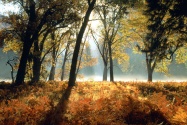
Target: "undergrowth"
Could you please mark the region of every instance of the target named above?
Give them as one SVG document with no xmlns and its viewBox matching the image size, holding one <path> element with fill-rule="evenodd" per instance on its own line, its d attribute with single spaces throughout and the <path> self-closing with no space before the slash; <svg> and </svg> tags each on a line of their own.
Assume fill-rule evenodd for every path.
<svg viewBox="0 0 187 125">
<path fill-rule="evenodd" d="M 40 82 L 33 85 L 26 84 L 21 86 L 12 88 L 11 86 L 7 87 L 0 86 L 0 125 L 41 125 L 45 124 L 65 125 L 132 125 L 183 125 L 187 124 L 187 83 L 183 82 L 179 83 L 172 82 L 172 83 L 167 82 L 165 83 L 160 82 L 154 83 L 128 82 L 117 82 L 113 83 L 109 82 L 78 82 L 77 85 L 70 89 L 67 89 L 67 82 L 49 81 L 51 82 Z M 65 96 L 69 90 L 69 97 Z"/>
</svg>

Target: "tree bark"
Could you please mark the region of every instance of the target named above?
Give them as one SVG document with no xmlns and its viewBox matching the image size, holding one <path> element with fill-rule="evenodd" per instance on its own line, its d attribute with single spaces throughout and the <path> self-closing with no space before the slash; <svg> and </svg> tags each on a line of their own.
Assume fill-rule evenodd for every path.
<svg viewBox="0 0 187 125">
<path fill-rule="evenodd" d="M 35 26 L 34 21 L 35 23 L 36 18 L 35 7 L 35 2 L 32 0 L 30 2 L 30 4 L 28 9 L 29 11 L 28 10 L 29 18 L 29 19 L 26 31 L 21 39 L 22 39 L 23 43 L 23 50 L 20 61 L 17 74 L 15 84 L 13 85 L 20 85 L 25 82 L 24 81 L 26 70 L 27 61 L 31 47 L 34 41 L 38 36 L 38 32 L 37 32 L 34 34 L 32 34 L 32 31 Z"/>
<path fill-rule="evenodd" d="M 83 35 L 87 26 L 87 24 L 89 20 L 90 15 L 92 11 L 94 8 L 94 6 L 96 2 L 96 0 L 93 0 L 91 3 L 90 0 L 88 0 L 88 4 L 89 6 L 86 13 L 84 20 L 78 35 L 77 38 L 75 47 L 73 55 L 71 67 L 69 81 L 68 86 L 71 87 L 69 86 L 73 86 L 75 85 L 76 77 L 76 69 L 78 57 L 80 49 L 80 47 Z"/>
<path fill-rule="evenodd" d="M 41 63 L 40 58 L 39 56 L 35 56 L 37 57 L 33 57 L 33 77 L 31 81 L 34 82 L 38 82 L 40 79 Z"/>
<path fill-rule="evenodd" d="M 55 46 L 53 47 L 52 56 L 52 64 L 49 77 L 49 80 L 54 80 L 55 76 L 56 63 L 56 59 Z"/>
<path fill-rule="evenodd" d="M 20 85 L 24 83 L 25 74 L 26 72 L 26 68 L 27 60 L 29 55 L 30 49 L 32 45 L 29 41 L 28 44 L 24 44 L 23 49 L 23 50 L 20 61 L 18 70 L 15 83 L 13 84 L 16 86 Z"/>
<path fill-rule="evenodd" d="M 34 43 L 34 47 L 33 58 L 33 68 L 32 66 L 33 70 L 33 77 L 31 81 L 33 82 L 31 83 L 38 82 L 40 80 L 40 76 L 41 64 L 41 53 L 39 49 L 39 42 L 37 39 Z"/>
</svg>

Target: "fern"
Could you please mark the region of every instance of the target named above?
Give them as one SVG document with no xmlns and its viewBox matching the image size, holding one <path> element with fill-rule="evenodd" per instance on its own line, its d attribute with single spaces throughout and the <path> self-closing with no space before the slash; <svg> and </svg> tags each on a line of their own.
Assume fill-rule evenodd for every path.
<svg viewBox="0 0 187 125">
<path fill-rule="evenodd" d="M 187 124 L 187 112 L 181 107 L 179 107 L 176 113 L 173 117 L 172 120 L 175 122 L 173 123 L 177 123 L 181 125 Z"/>
</svg>

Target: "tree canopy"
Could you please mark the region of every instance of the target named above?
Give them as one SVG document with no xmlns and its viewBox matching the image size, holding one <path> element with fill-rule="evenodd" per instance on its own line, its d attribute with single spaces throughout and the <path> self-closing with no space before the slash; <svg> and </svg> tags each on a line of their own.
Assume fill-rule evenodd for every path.
<svg viewBox="0 0 187 125">
<path fill-rule="evenodd" d="M 186 31 L 186 19 L 187 13 L 185 10 L 187 3 L 185 0 L 177 1 L 178 0 L 166 1 L 160 0 L 154 1 L 148 0 L 144 1 L 134 0 L 106 0 L 102 1 L 92 0 L 83 0 L 79 1 L 71 0 L 64 0 L 60 1 L 56 0 L 24 0 L 3 0 L 4 3 L 11 3 L 19 7 L 19 12 L 9 12 L 8 15 L 1 16 L 0 22 L 7 25 L 0 29 L 0 40 L 5 42 L 4 51 L 12 50 L 18 54 L 20 63 L 19 64 L 16 78 L 15 85 L 21 85 L 24 81 L 26 72 L 32 69 L 32 82 L 39 81 L 44 59 L 49 52 L 53 53 L 51 66 L 56 65 L 56 56 L 58 50 L 68 50 L 64 54 L 64 60 L 68 53 L 70 45 L 68 42 L 73 40 L 69 39 L 74 39 L 71 46 L 71 50 L 74 50 L 73 55 L 70 60 L 72 57 L 69 81 L 70 86 L 74 85 L 81 61 L 87 60 L 89 63 L 89 56 L 81 56 L 86 47 L 85 40 L 82 40 L 90 33 L 84 34 L 84 32 L 88 30 L 87 25 L 95 20 L 90 21 L 91 14 L 92 12 L 97 13 L 97 20 L 100 20 L 100 27 L 95 31 L 89 32 L 92 34 L 103 59 L 105 71 L 103 80 L 106 80 L 107 68 L 110 68 L 110 77 L 111 81 L 114 81 L 113 70 L 114 62 L 118 62 L 118 65 L 125 68 L 128 63 L 129 57 L 126 51 L 126 47 L 136 51 L 139 49 L 141 53 L 145 54 L 147 69 L 152 74 L 155 68 L 158 67 L 165 72 L 169 63 L 169 59 L 171 62 L 176 52 L 178 58 L 184 58 L 184 56 L 178 56 L 185 51 L 187 34 Z M 59 40 L 62 34 L 66 34 L 66 39 Z M 71 27 L 75 29 L 77 33 L 72 33 Z M 179 63 L 184 62 L 176 59 Z M 50 78 L 54 79 L 53 74 Z M 66 69 L 62 65 L 62 69 Z M 57 30 L 60 35 L 57 35 Z M 99 36 L 101 38 L 95 38 Z M 62 44 L 63 42 L 63 46 L 59 46 Z"/>
</svg>

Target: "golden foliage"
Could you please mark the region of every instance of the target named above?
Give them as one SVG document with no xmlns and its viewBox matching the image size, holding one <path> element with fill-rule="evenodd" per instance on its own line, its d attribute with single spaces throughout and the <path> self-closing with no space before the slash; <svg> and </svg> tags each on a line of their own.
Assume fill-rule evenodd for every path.
<svg viewBox="0 0 187 125">
<path fill-rule="evenodd" d="M 182 100 L 186 100 L 186 96 L 183 96 L 183 92 L 185 92 L 187 87 L 187 83 L 163 83 L 159 82 L 155 83 L 126 82 L 117 82 L 113 83 L 109 82 L 80 82 L 75 86 L 71 89 L 71 94 L 68 100 L 64 101 L 67 105 L 63 115 L 55 114 L 54 109 L 56 107 L 62 107 L 61 100 L 65 91 L 67 87 L 67 82 L 59 82 L 51 81 L 46 83 L 44 82 L 39 82 L 32 86 L 28 85 L 23 85 L 17 88 L 8 88 L 0 89 L 0 108 L 1 106 L 0 115 L 0 125 L 32 124 L 30 125 L 41 123 L 46 119 L 46 116 L 52 117 L 53 116 L 61 120 L 57 121 L 52 121 L 55 119 L 50 119 L 50 122 L 55 124 L 59 124 L 59 123 L 64 125 L 69 124 L 75 125 L 80 124 L 113 124 L 117 125 L 136 124 L 161 124 L 159 123 L 167 124 L 182 125 L 187 124 L 187 113 L 186 111 L 187 107 L 187 103 Z M 172 95 L 173 98 L 167 98 Z"/>
<path fill-rule="evenodd" d="M 17 53 L 21 51 L 23 49 L 21 49 L 23 45 L 22 42 L 18 41 L 15 39 L 14 39 L 10 41 L 6 41 L 5 39 L 5 46 L 3 48 L 3 52 L 7 52 L 12 50 L 14 53 Z M 18 50 L 19 50 L 19 51 L 18 52 Z"/>
<path fill-rule="evenodd" d="M 177 123 L 180 123 L 182 125 L 187 124 L 187 112 L 181 107 L 179 107 L 176 113 L 173 117 L 172 120 Z"/>
</svg>

